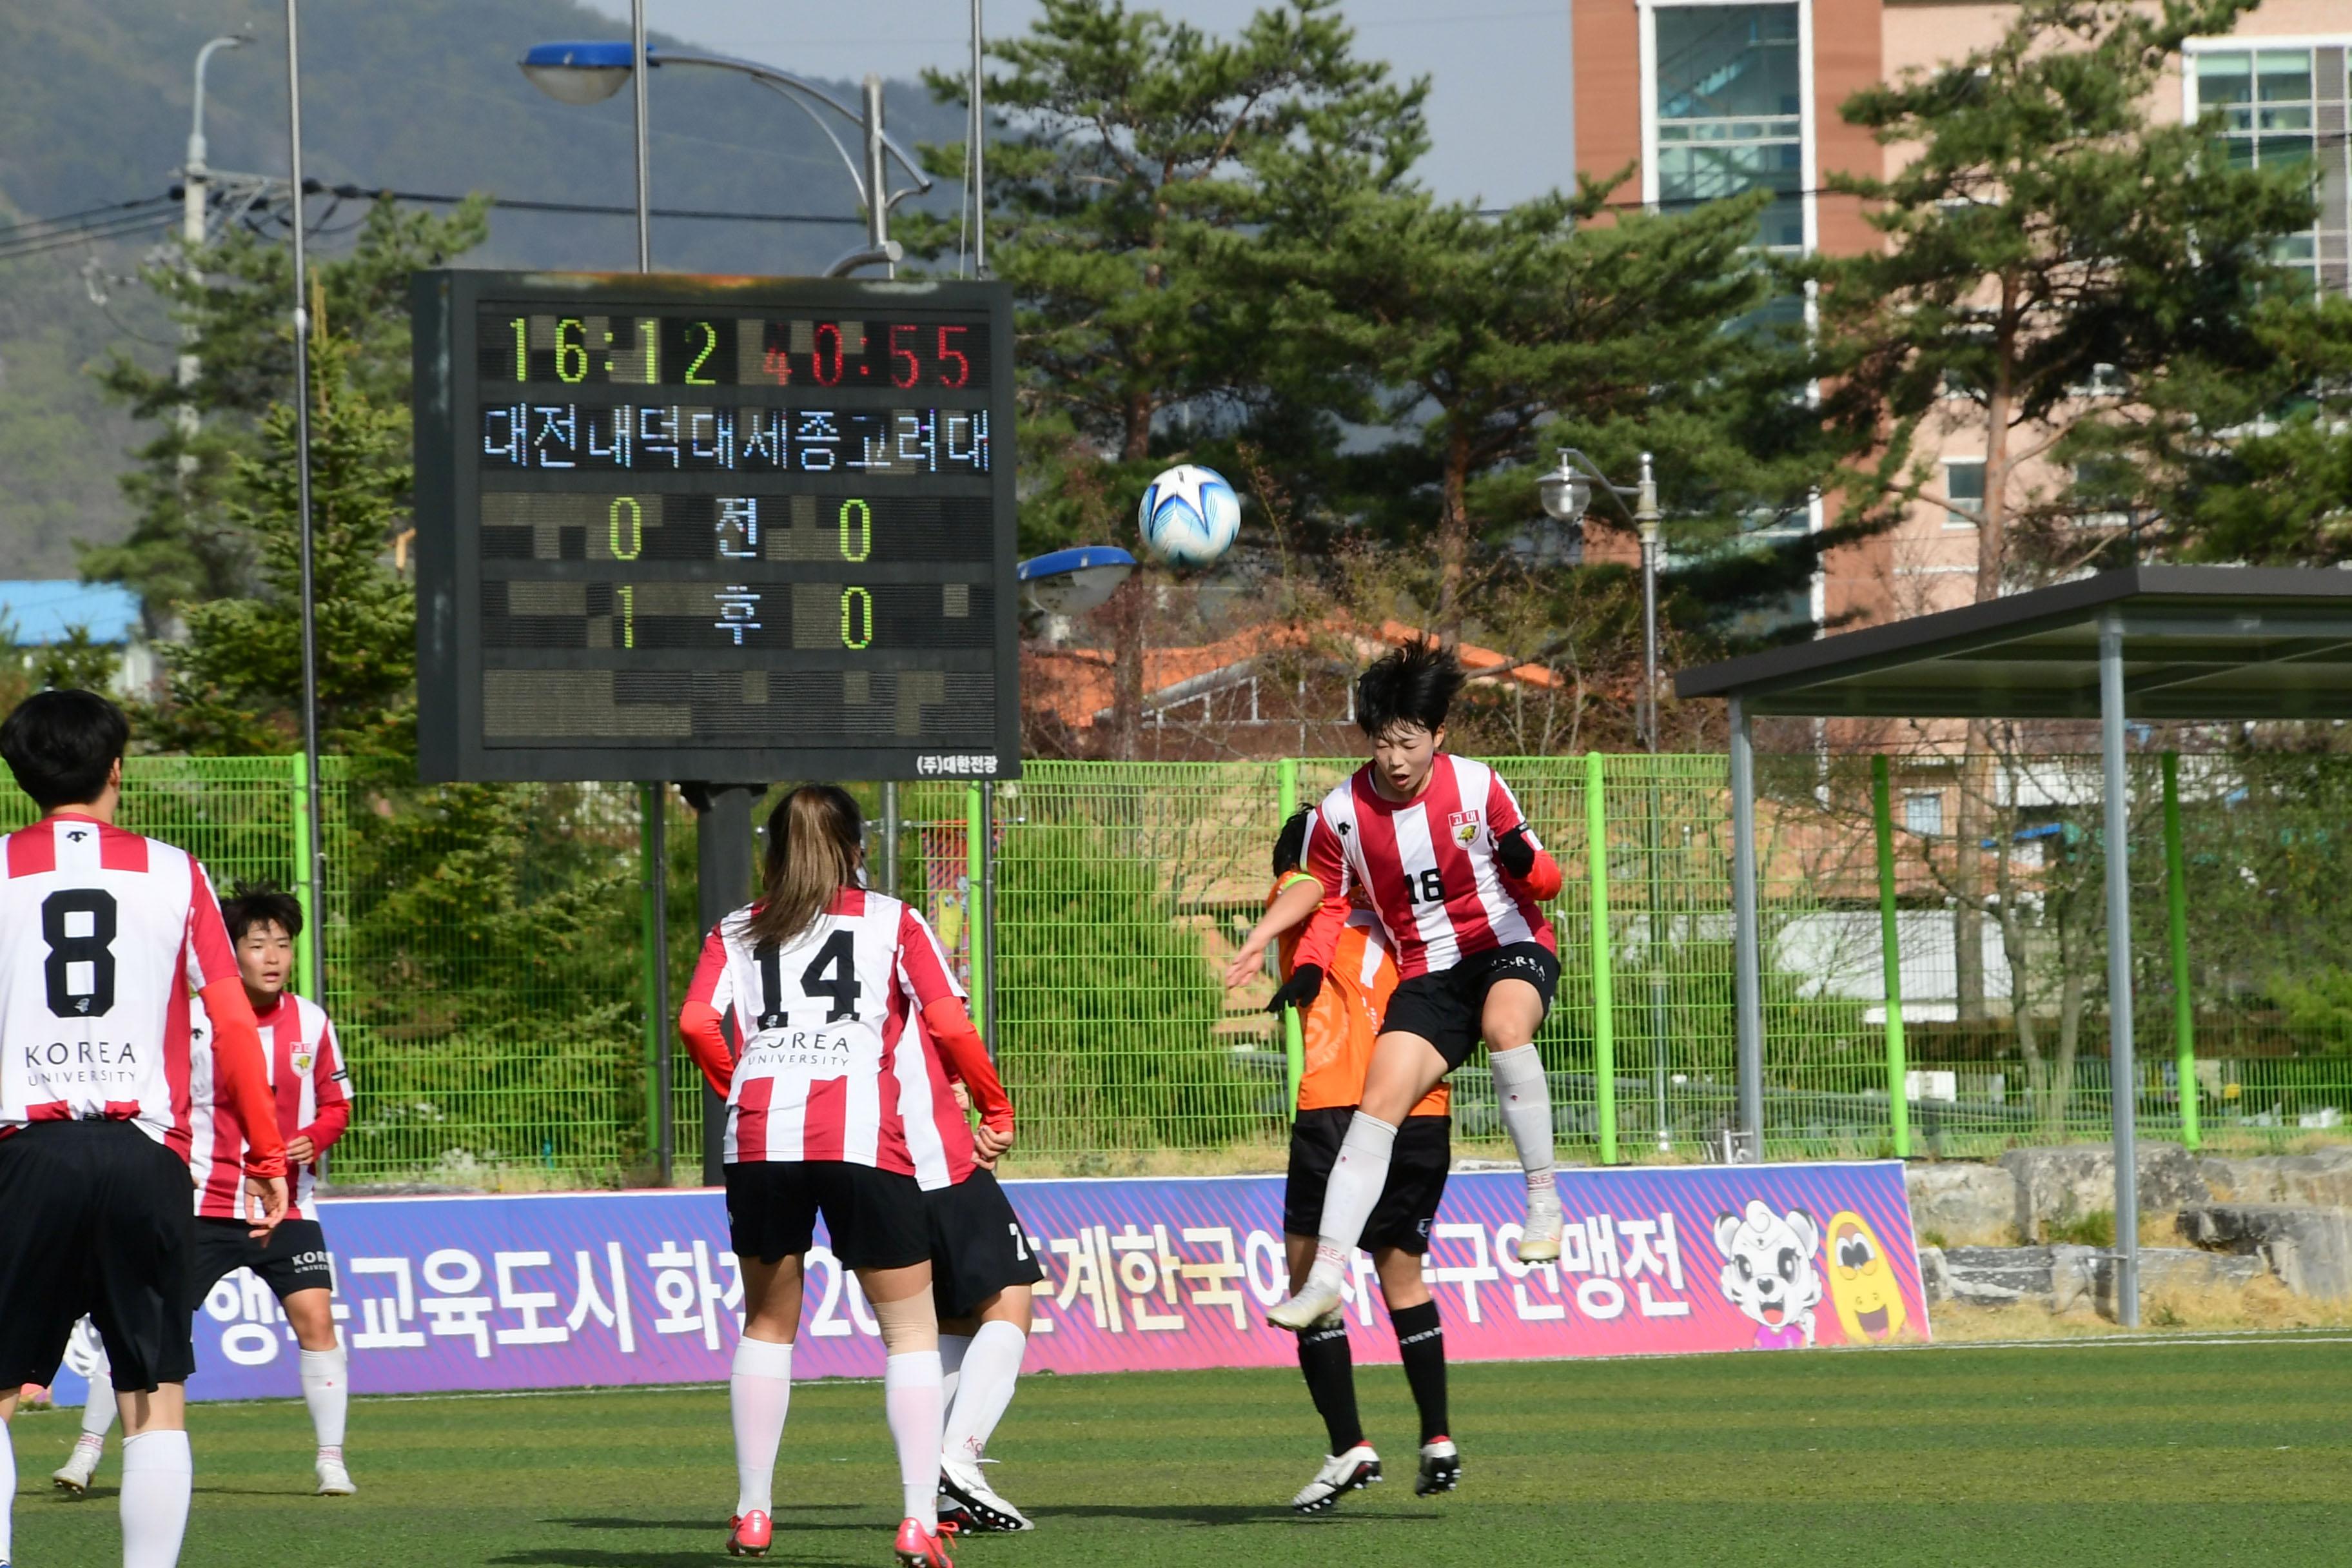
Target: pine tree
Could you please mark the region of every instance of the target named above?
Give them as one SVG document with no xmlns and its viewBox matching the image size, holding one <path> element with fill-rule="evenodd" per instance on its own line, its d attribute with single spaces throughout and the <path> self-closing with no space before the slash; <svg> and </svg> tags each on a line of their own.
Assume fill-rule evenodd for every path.
<svg viewBox="0 0 2352 1568">
<path fill-rule="evenodd" d="M 173 368 L 152 369 L 120 353 L 100 372 L 108 392 L 137 416 L 161 425 L 122 481 L 138 516 L 124 543 L 85 551 L 80 568 L 86 581 L 124 583 L 142 596 L 151 635 L 163 636 L 183 607 L 250 593 L 255 585 L 256 545 L 241 525 L 241 478 L 262 449 L 264 419 L 291 397 L 290 255 L 282 242 L 233 228 L 194 257 L 176 253 L 142 274 L 184 331 L 200 371 L 193 387 L 182 388 Z M 373 405 L 397 415 L 404 437 L 410 367 L 407 279 L 413 269 L 441 265 L 481 242 L 487 234 L 486 203 L 478 197 L 446 217 L 404 208 L 386 197 L 370 208 L 349 254 L 313 262 L 315 286 L 350 350 L 347 377 Z M 176 416 L 185 403 L 202 416 L 193 435 L 182 429 Z"/>
<path fill-rule="evenodd" d="M 2219 429 L 2231 409 L 2199 406 L 2234 382 L 2268 378 L 2279 351 L 2252 326 L 2290 278 L 2272 258 L 2274 241 L 2312 223 L 2308 181 L 2215 157 L 2207 128 L 2156 123 L 2149 104 L 2189 37 L 2228 34 L 2255 0 L 2031 0 L 1997 42 L 1946 67 L 1858 92 L 1842 112 L 1911 158 L 1892 176 L 1832 175 L 1832 188 L 1858 197 L 1887 244 L 1855 256 L 1818 258 L 1825 414 L 1878 458 L 1845 484 L 1849 522 L 1867 530 L 1893 525 L 1915 501 L 1944 507 L 1977 525 L 1976 598 L 1982 600 L 2131 548 L 2128 532 L 2097 521 L 2147 451 L 2149 411 L 2165 409 L 2168 430 Z M 1937 437 L 1981 431 L 1984 500 L 1974 503 L 1945 494 L 1933 460 Z M 2081 463 L 2078 482 L 2051 477 Z"/>
<path fill-rule="evenodd" d="M 322 750 L 357 754 L 414 755 L 415 595 L 383 559 L 411 483 L 406 407 L 385 407 L 362 386 L 362 345 L 322 331 L 314 335 L 310 455 L 319 721 Z M 236 460 L 237 495 L 227 510 L 233 524 L 255 544 L 259 592 L 188 605 L 186 642 L 169 650 L 170 697 L 142 731 L 163 748 L 223 755 L 289 752 L 301 741 L 300 531 L 295 410 L 280 404 L 262 417 L 258 453 Z"/>
</svg>

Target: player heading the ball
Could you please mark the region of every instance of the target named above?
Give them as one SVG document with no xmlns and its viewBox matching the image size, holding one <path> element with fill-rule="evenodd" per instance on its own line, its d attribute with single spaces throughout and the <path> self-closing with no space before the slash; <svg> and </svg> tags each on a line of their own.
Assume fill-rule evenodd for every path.
<svg viewBox="0 0 2352 1568">
<path fill-rule="evenodd" d="M 129 724 L 114 703 L 86 690 L 49 690 L 26 698 L 0 726 L 0 756 L 44 816 L 0 845 L 0 1434 L 25 1383 L 49 1384 L 78 1319 L 92 1316 L 110 1363 L 125 1433 L 121 1504 L 124 1568 L 173 1568 L 184 1533 L 194 1475 L 184 1418 L 184 1381 L 194 1367 L 185 1283 L 194 1247 L 189 1155 L 192 1144 L 190 991 L 199 991 L 213 1025 L 215 1090 L 247 1130 L 240 1207 L 254 1237 L 267 1237 L 287 1211 L 286 1161 L 257 1024 L 205 871 L 184 850 L 115 827 Z M 17 1487 L 12 1447 L 0 1435 L 0 1563 L 9 1557 L 9 1510 Z"/>
<path fill-rule="evenodd" d="M 1304 868 L 1313 881 L 1285 891 L 1248 937 L 1225 977 L 1236 984 L 1259 964 L 1268 937 L 1306 901 L 1318 904 L 1272 1009 L 1313 1003 L 1349 911 L 1351 892 L 1360 885 L 1395 956 L 1401 979 L 1384 1016 L 1360 1100 L 1328 1181 L 1315 1260 L 1304 1287 L 1267 1314 L 1279 1326 L 1303 1330 L 1339 1308 L 1344 1272 L 1385 1187 L 1401 1124 L 1413 1105 L 1486 1039 L 1501 1114 L 1526 1172 L 1528 1209 L 1518 1256 L 1530 1262 L 1558 1258 L 1560 1233 L 1549 1086 L 1532 1041 L 1549 1008 L 1559 973 L 1556 937 L 1538 903 L 1559 891 L 1560 870 L 1537 839 L 1508 787 L 1490 767 L 1444 752 L 1449 710 L 1465 678 L 1454 651 L 1425 639 L 1402 644 L 1364 670 L 1357 684 L 1357 721 L 1370 743 L 1372 760 L 1321 801 L 1308 825 Z"/>
<path fill-rule="evenodd" d="M 729 915 L 709 935 L 679 1019 L 679 1033 L 715 1090 L 726 1098 L 725 1181 L 731 1244 L 744 1274 L 745 1318 L 729 1384 L 740 1492 L 727 1548 L 734 1555 L 764 1556 L 772 1542 L 772 1472 L 789 1407 L 792 1352 L 800 1317 L 804 1258 L 822 1215 L 833 1253 L 858 1277 L 886 1344 L 885 1410 L 900 1464 L 905 1513 L 894 1546 L 905 1568 L 952 1568 L 935 1510 L 944 1433 L 942 1368 L 933 1291 L 930 1194 L 970 1180 L 977 1156 L 992 1159 L 1013 1144 L 1013 1113 L 935 934 L 911 906 L 864 887 L 863 818 L 853 797 L 834 785 L 801 785 L 771 814 L 761 899 Z M 952 1095 L 950 1064 L 983 1115 L 976 1135 Z"/>
</svg>

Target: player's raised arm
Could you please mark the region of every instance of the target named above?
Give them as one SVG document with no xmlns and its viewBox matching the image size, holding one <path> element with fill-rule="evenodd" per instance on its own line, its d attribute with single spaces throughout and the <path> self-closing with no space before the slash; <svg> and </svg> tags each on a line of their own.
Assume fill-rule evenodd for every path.
<svg viewBox="0 0 2352 1568">
<path fill-rule="evenodd" d="M 681 1040 L 714 1091 L 724 1100 L 730 1093 L 735 1064 L 734 1053 L 727 1034 L 726 1022 L 734 1004 L 734 986 L 725 942 L 719 929 L 715 927 L 709 934 L 681 1008 L 677 1026 Z"/>
</svg>

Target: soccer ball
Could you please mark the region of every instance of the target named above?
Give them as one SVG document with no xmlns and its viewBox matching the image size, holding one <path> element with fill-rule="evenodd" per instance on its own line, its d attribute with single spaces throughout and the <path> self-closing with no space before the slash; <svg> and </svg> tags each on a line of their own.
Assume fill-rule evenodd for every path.
<svg viewBox="0 0 2352 1568">
<path fill-rule="evenodd" d="M 1161 473 L 1145 489 L 1139 510 L 1139 527 L 1146 551 L 1162 561 L 1181 565 L 1204 565 L 1222 556 L 1234 542 L 1240 523 L 1240 500 L 1228 481 L 1213 470 L 1194 465 L 1181 465 Z"/>
</svg>

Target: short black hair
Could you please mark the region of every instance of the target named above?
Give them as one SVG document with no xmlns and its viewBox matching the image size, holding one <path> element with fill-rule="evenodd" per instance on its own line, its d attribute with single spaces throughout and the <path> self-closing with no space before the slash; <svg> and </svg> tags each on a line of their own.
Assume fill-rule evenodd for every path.
<svg viewBox="0 0 2352 1568">
<path fill-rule="evenodd" d="M 93 802 L 104 792 L 112 764 L 125 754 L 130 729 L 122 710 L 105 697 L 81 689 L 52 689 L 36 693 L 18 704 L 0 726 L 0 752 L 21 788 L 43 812 Z"/>
<path fill-rule="evenodd" d="M 222 904 L 222 917 L 233 942 L 240 942 L 252 928 L 262 923 L 274 923 L 284 929 L 289 938 L 299 937 L 304 924 L 300 901 L 293 895 L 268 882 L 250 883 L 240 881 L 233 889 L 232 897 Z"/>
<path fill-rule="evenodd" d="M 1309 809 L 1302 808 L 1293 814 L 1283 825 L 1274 844 L 1272 873 L 1278 879 L 1299 868 L 1302 863 L 1307 829 L 1312 814 Z"/>
<path fill-rule="evenodd" d="M 1363 733 L 1376 740 L 1402 723 L 1416 724 L 1433 732 L 1445 725 L 1452 700 L 1466 679 L 1454 651 L 1425 637 L 1402 643 L 1366 668 L 1357 681 L 1356 720 Z"/>
</svg>

